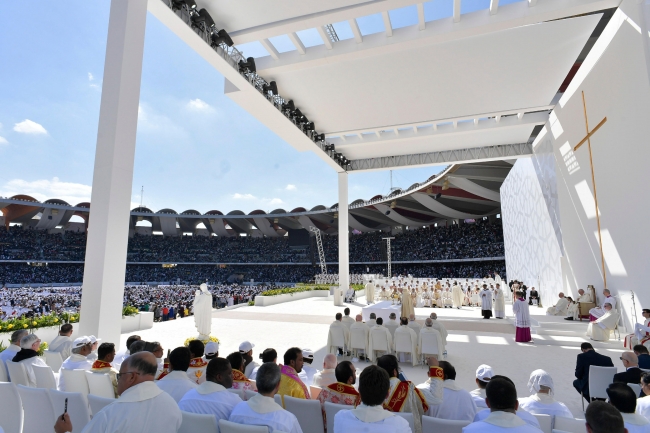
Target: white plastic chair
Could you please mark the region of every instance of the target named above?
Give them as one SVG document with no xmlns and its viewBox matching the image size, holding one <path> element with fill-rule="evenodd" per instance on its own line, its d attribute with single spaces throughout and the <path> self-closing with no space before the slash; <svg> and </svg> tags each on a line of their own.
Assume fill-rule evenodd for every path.
<svg viewBox="0 0 650 433">
<path fill-rule="evenodd" d="M 351 407 L 353 406 L 336 404 L 329 402 L 325 402 L 324 405 L 327 423 L 327 432 L 334 432 L 334 420 L 336 413 L 342 410 L 350 410 L 355 408 Z"/>
<path fill-rule="evenodd" d="M 215 416 L 208 414 L 200 414 L 181 411 L 182 415 L 182 423 L 178 433 L 194 433 L 198 432 L 215 433 L 217 432 L 217 425 Z"/>
<path fill-rule="evenodd" d="M 87 399 L 82 393 L 73 393 L 58 391 L 54 389 L 49 389 L 48 392 L 50 400 L 56 417 L 64 413 L 66 397 L 68 400 L 67 408 L 70 419 L 75 431 L 81 431 L 90 420 L 91 416 Z"/>
<path fill-rule="evenodd" d="M 115 393 L 114 388 L 109 375 L 105 373 L 98 373 L 90 371 L 85 371 L 86 380 L 88 385 L 89 393 L 101 397 L 115 399 Z M 66 388 L 68 388 L 67 381 L 66 379 Z"/>
<path fill-rule="evenodd" d="M 579 419 L 560 417 L 556 417 L 555 420 L 554 429 L 571 433 L 584 433 L 586 430 L 585 423 L 587 422 L 583 419 Z"/>
<path fill-rule="evenodd" d="M 638 384 L 631 383 L 627 383 L 627 384 L 634 392 L 637 397 L 640 395 L 641 390 L 641 386 Z"/>
<path fill-rule="evenodd" d="M 427 356 L 436 355 L 440 358 L 441 353 L 438 343 L 437 335 L 434 333 L 426 332 L 421 334 L 421 343 L 422 347 L 420 349 L 423 365 L 427 363 L 425 361 Z"/>
<path fill-rule="evenodd" d="M 221 433 L 268 433 L 269 431 L 268 427 L 264 426 L 258 426 L 239 424 L 228 421 L 221 419 L 219 422 L 219 429 Z"/>
<path fill-rule="evenodd" d="M 422 428 L 423 432 L 429 433 L 433 432 L 438 433 L 462 433 L 462 429 L 471 423 L 470 421 L 451 420 L 441 419 L 424 415 L 422 417 Z"/>
<path fill-rule="evenodd" d="M 410 333 L 397 333 L 396 331 L 394 338 L 394 346 L 395 354 L 404 353 L 409 353 L 411 356 L 412 363 L 415 364 L 417 363 L 416 357 L 416 353 L 413 353 L 412 349 L 411 338 Z"/>
<path fill-rule="evenodd" d="M 64 380 L 65 388 L 65 392 L 78 392 L 83 394 L 87 396 L 89 393 L 88 381 L 87 381 L 85 372 L 88 370 L 78 369 L 71 370 L 67 369 L 61 369 L 60 373 Z"/>
<path fill-rule="evenodd" d="M 549 415 L 545 414 L 534 414 L 532 415 L 536 418 L 540 425 L 540 429 L 545 433 L 552 433 L 553 421 L 553 417 Z"/>
<path fill-rule="evenodd" d="M 0 383 L 0 420 L 2 420 L 2 427 L 6 433 L 22 433 L 23 429 L 23 411 L 21 399 L 15 384 L 11 383 Z"/>
<path fill-rule="evenodd" d="M 245 390 L 244 391 L 244 396 L 246 397 L 246 401 L 247 401 L 251 398 L 258 394 L 258 392 L 247 389 Z"/>
<path fill-rule="evenodd" d="M 284 396 L 285 405 L 285 409 L 295 415 L 302 429 L 303 433 L 324 433 L 324 428 L 322 410 L 319 400 L 310 400 L 294 398 L 289 396 Z"/>
<path fill-rule="evenodd" d="M 245 398 L 245 394 L 243 389 L 237 389 L 229 388 L 231 389 L 227 389 L 227 391 L 237 395 L 244 401 L 246 400 Z"/>
<path fill-rule="evenodd" d="M 282 399 L 282 396 L 278 394 L 275 394 L 274 397 L 274 401 L 281 406 L 284 407 Z"/>
<path fill-rule="evenodd" d="M 90 393 L 87 397 L 92 415 L 94 416 L 106 406 L 110 405 L 111 403 L 115 402 L 116 398 L 105 398 L 101 397 L 91 394 Z"/>
<path fill-rule="evenodd" d="M 373 348 L 372 359 L 377 359 L 376 353 L 381 352 L 390 353 L 390 349 L 388 345 L 388 340 L 385 331 L 382 329 L 375 329 L 370 331 L 370 337 L 372 340 L 372 344 Z"/>
<path fill-rule="evenodd" d="M 600 398 L 607 399 L 608 397 L 606 390 L 613 381 L 613 377 L 617 372 L 617 367 L 601 367 L 592 365 L 590 366 L 588 383 L 589 387 L 589 394 L 591 399 L 596 398 Z"/>
<path fill-rule="evenodd" d="M 46 364 L 51 367 L 53 372 L 58 372 L 60 371 L 63 360 L 60 353 L 48 350 L 44 350 L 44 355 Z"/>
<path fill-rule="evenodd" d="M 403 418 L 408 422 L 412 432 L 415 432 L 414 417 L 412 413 L 398 412 L 394 414 Z"/>
<path fill-rule="evenodd" d="M 4 362 L 0 360 L 0 382 L 9 382 L 9 378 L 8 378 L 6 366 Z"/>
<path fill-rule="evenodd" d="M 320 393 L 321 393 L 322 389 L 321 387 L 312 385 L 310 387 L 310 395 L 312 400 L 317 400 Z"/>
<path fill-rule="evenodd" d="M 335 353 L 339 352 L 335 349 L 341 348 L 344 352 L 347 347 L 345 340 L 345 336 L 344 331 L 341 327 L 330 327 L 329 332 L 331 341 L 331 345 L 328 349 L 328 353 Z M 335 348 L 334 352 L 331 348 Z"/>
<path fill-rule="evenodd" d="M 48 394 L 48 390 L 44 389 L 27 387 L 19 384 L 17 387 L 21 398 L 24 414 L 24 418 L 23 433 L 40 433 L 52 431 L 56 418 L 51 401 Z"/>
<path fill-rule="evenodd" d="M 34 365 L 32 366 L 36 380 L 37 388 L 53 389 L 57 389 L 56 379 L 52 370 L 50 366 L 42 366 Z"/>
<path fill-rule="evenodd" d="M 9 376 L 11 377 L 11 382 L 17 385 L 29 386 L 29 382 L 25 368 L 22 364 L 11 361 L 7 361 L 6 364 Z"/>
<path fill-rule="evenodd" d="M 355 328 L 350 330 L 350 348 L 352 352 L 353 357 L 358 358 L 358 351 L 363 349 L 365 356 L 367 349 L 367 342 L 365 330 L 360 328 Z"/>
</svg>

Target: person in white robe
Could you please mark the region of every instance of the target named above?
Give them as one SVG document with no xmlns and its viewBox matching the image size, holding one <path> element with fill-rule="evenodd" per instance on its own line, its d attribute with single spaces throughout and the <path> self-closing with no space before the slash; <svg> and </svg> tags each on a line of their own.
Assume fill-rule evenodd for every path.
<svg viewBox="0 0 650 433">
<path fill-rule="evenodd" d="M 28 331 L 23 329 L 15 331 L 11 334 L 10 343 L 8 347 L 4 351 L 0 352 L 0 368 L 4 368 L 7 374 L 6 378 L 11 379 L 5 363 L 8 361 L 12 361 L 16 354 L 21 351 L 20 342 L 22 338 L 28 335 Z"/>
<path fill-rule="evenodd" d="M 142 339 L 139 335 L 132 335 L 127 338 L 126 345 L 126 349 L 122 351 L 122 350 L 117 353 L 112 363 L 113 367 L 118 370 L 123 362 L 130 356 L 130 348 L 133 343 Z"/>
<path fill-rule="evenodd" d="M 418 348 L 418 336 L 414 330 L 408 326 L 408 318 L 401 318 L 401 325 L 395 330 L 393 351 L 400 356 L 400 362 L 406 362 L 411 361 L 413 366 L 417 365 L 419 357 Z M 397 349 L 399 341 L 410 341 L 409 345 L 411 353 L 398 352 Z"/>
<path fill-rule="evenodd" d="M 73 340 L 71 336 L 73 332 L 73 326 L 70 324 L 63 324 L 61 328 L 57 337 L 49 343 L 48 350 L 52 352 L 56 352 L 60 353 L 62 360 L 65 360 L 70 356 L 72 347 Z"/>
<path fill-rule="evenodd" d="M 535 416 L 524 410 L 520 408 L 518 408 L 515 414 L 527 424 L 533 427 L 541 430 L 539 422 Z M 491 413 L 489 408 L 480 408 L 476 415 L 473 422 L 484 421 Z"/>
<path fill-rule="evenodd" d="M 494 376 L 492 368 L 489 365 L 483 364 L 477 368 L 476 375 L 476 383 L 478 388 L 470 392 L 478 411 L 487 408 L 487 404 L 485 402 L 486 394 L 485 390 L 488 383 L 490 379 Z"/>
<path fill-rule="evenodd" d="M 569 306 L 569 301 L 565 296 L 563 292 L 558 293 L 559 299 L 555 305 L 548 308 L 546 314 L 553 316 L 567 316 L 567 310 Z"/>
<path fill-rule="evenodd" d="M 605 298 L 603 302 L 600 307 L 591 308 L 589 312 L 590 314 L 590 320 L 593 321 L 603 316 L 606 312 L 604 307 L 606 303 L 609 303 L 614 310 L 616 307 L 616 298 L 612 297 L 610 292 L 608 289 L 604 289 L 603 294 Z"/>
<path fill-rule="evenodd" d="M 337 365 L 337 360 L 336 355 L 332 354 L 326 354 L 323 361 L 323 369 L 314 375 L 312 384 L 319 387 L 324 388 L 333 383 L 336 383 L 337 381 L 335 374 L 335 370 Z"/>
<path fill-rule="evenodd" d="M 330 329 L 328 333 L 328 338 L 327 343 L 328 353 L 338 353 L 338 348 L 343 349 L 345 348 L 334 345 L 334 341 L 333 337 L 338 334 L 343 334 L 344 343 L 346 348 L 349 347 L 349 328 L 342 323 L 342 313 L 337 313 L 335 317 L 335 321 L 330 325 Z"/>
<path fill-rule="evenodd" d="M 493 294 L 488 288 L 486 284 L 484 284 L 483 289 L 480 293 L 481 303 L 481 309 L 482 315 L 484 319 L 489 319 L 492 315 Z"/>
<path fill-rule="evenodd" d="M 303 366 L 301 370 L 298 374 L 298 376 L 303 383 L 308 387 L 312 385 L 318 370 L 310 365 L 313 363 L 314 357 L 314 352 L 310 349 L 306 348 L 302 349 L 303 361 Z M 332 355 L 331 353 L 327 355 Z"/>
<path fill-rule="evenodd" d="M 546 371 L 539 369 L 531 373 L 528 384 L 528 388 L 532 395 L 528 397 L 519 398 L 519 407 L 534 415 L 548 415 L 556 417 L 574 418 L 572 414 L 565 404 L 554 399 L 553 395 L 554 385 L 552 378 Z"/>
<path fill-rule="evenodd" d="M 390 331 L 392 337 L 394 338 L 395 331 L 400 325 L 400 324 L 395 313 L 391 313 L 389 316 L 389 320 L 383 325 Z"/>
<path fill-rule="evenodd" d="M 376 314 L 374 313 L 370 313 L 369 320 L 365 322 L 368 327 L 371 328 L 377 324 L 376 321 Z"/>
<path fill-rule="evenodd" d="M 259 367 L 256 377 L 256 385 L 259 392 L 247 401 L 238 403 L 233 409 L 228 419 L 229 421 L 244 425 L 265 426 L 269 427 L 269 433 L 279 432 L 294 433 L 303 433 L 296 416 L 284 409 L 274 401 L 274 397 L 280 386 L 280 381 L 281 377 L 280 368 L 274 363 L 268 362 Z"/>
<path fill-rule="evenodd" d="M 443 345 L 446 346 L 447 342 L 448 331 L 447 331 L 445 327 L 441 322 L 437 321 L 437 313 L 431 313 L 429 317 L 433 320 L 432 327 L 433 328 L 439 331 L 443 341 Z"/>
<path fill-rule="evenodd" d="M 373 334 L 374 333 L 381 335 L 381 333 L 385 333 L 387 344 L 388 351 L 385 353 L 391 353 L 393 345 L 393 339 L 391 334 L 389 330 L 383 324 L 383 320 L 381 317 L 376 319 L 377 324 L 370 329 L 369 339 L 368 346 L 368 360 L 373 361 L 375 356 L 374 352 L 376 347 L 374 343 Z"/>
<path fill-rule="evenodd" d="M 452 295 L 453 307 L 460 309 L 463 304 L 464 296 L 463 290 L 462 289 L 460 285 L 455 281 L 454 280 L 454 284 L 452 288 Z"/>
<path fill-rule="evenodd" d="M 92 352 L 92 344 L 89 337 L 83 336 L 74 340 L 72 347 L 71 355 L 62 363 L 61 368 L 63 370 L 91 370 L 93 362 L 86 357 Z M 66 392 L 65 379 L 64 381 L 65 376 L 61 373 L 59 379 L 58 390 Z"/>
<path fill-rule="evenodd" d="M 420 331 L 418 338 L 418 349 L 422 355 L 436 355 L 440 358 L 442 358 L 444 353 L 446 353 L 444 341 L 440 332 L 437 328 L 436 330 L 433 326 L 435 322 L 432 318 L 427 318 L 425 321 L 425 325 Z M 428 349 L 423 346 L 423 340 L 429 335 L 433 335 L 436 341 L 438 348 L 438 353 L 428 353 L 424 351 Z"/>
<path fill-rule="evenodd" d="M 148 352 L 140 352 L 131 356 L 122 364 L 118 379 L 118 393 L 120 397 L 97 413 L 80 433 L 104 433 L 108 432 L 123 433 L 141 433 L 145 432 L 168 433 L 177 433 L 182 423 L 181 411 L 174 399 L 155 385 L 154 380 L 157 364 L 154 355 Z M 70 423 L 70 419 L 67 414 L 62 418 L 58 413 L 57 420 L 54 426 L 55 433 L 80 432 Z M 130 365 L 136 361 L 140 361 L 137 369 Z"/>
<path fill-rule="evenodd" d="M 566 320 L 579 320 L 579 303 L 588 303 L 592 302 L 590 294 L 586 293 L 583 289 L 578 289 L 578 296 L 575 302 L 569 305 L 567 309 L 567 316 Z"/>
<path fill-rule="evenodd" d="M 411 295 L 411 293 L 408 288 L 404 288 L 401 297 L 401 317 L 407 317 L 411 314 L 414 314 L 414 307 Z"/>
<path fill-rule="evenodd" d="M 390 293 L 387 289 L 386 287 L 383 287 L 380 292 L 379 295 L 379 299 L 380 301 L 384 301 L 389 299 Z"/>
<path fill-rule="evenodd" d="M 201 384 L 196 388 L 188 391 L 178 403 L 178 407 L 184 411 L 193 413 L 214 415 L 218 426 L 219 419 L 228 420 L 234 407 L 243 401 L 238 395 L 227 391 L 232 388 L 233 378 L 232 367 L 227 359 L 218 357 L 211 360 L 208 364 L 206 372 L 206 381 Z"/>
<path fill-rule="evenodd" d="M 362 350 L 364 355 L 367 356 L 368 352 L 368 344 L 370 328 L 368 325 L 362 322 L 362 315 L 358 314 L 355 319 L 356 319 L 355 323 L 351 325 L 350 330 L 351 345 L 353 340 L 353 335 L 356 335 L 357 332 L 363 335 L 363 340 L 365 343 L 365 347 L 362 349 L 357 349 L 357 351 Z"/>
<path fill-rule="evenodd" d="M 195 292 L 195 297 L 193 305 L 195 324 L 195 326 L 199 334 L 198 339 L 203 341 L 207 341 L 211 332 L 212 314 L 212 294 L 207 289 L 207 285 L 204 283 L 200 285 L 200 289 Z"/>
<path fill-rule="evenodd" d="M 500 319 L 505 318 L 505 298 L 504 293 L 499 284 L 496 284 L 496 288 L 494 292 L 494 312 L 495 318 Z"/>
<path fill-rule="evenodd" d="M 609 403 L 617 409 L 622 415 L 625 427 L 629 433 L 650 433 L 650 421 L 646 418 L 637 412 L 637 397 L 632 389 L 626 383 L 611 383 L 606 390 L 608 397 Z"/>
<path fill-rule="evenodd" d="M 634 329 L 634 333 L 630 334 L 625 337 L 625 348 L 632 349 L 635 345 L 640 344 L 644 345 L 650 341 L 650 309 L 642 309 L 642 317 L 645 319 L 643 323 L 639 323 L 635 324 Z M 2 356 L 0 353 L 0 357 Z"/>
<path fill-rule="evenodd" d="M 619 318 L 618 314 L 609 303 L 605 303 L 603 307 L 605 314 L 595 321 L 589 323 L 587 330 L 586 336 L 596 341 L 609 341 L 611 333 L 615 328 Z"/>
<path fill-rule="evenodd" d="M 416 318 L 414 314 L 409 316 L 409 319 L 408 326 L 415 331 L 418 336 L 418 338 L 422 327 L 419 323 L 416 322 Z"/>
<path fill-rule="evenodd" d="M 349 330 L 351 326 L 355 321 L 351 316 L 350 318 L 350 309 L 346 307 L 344 310 L 344 315 L 342 318 L 341 323 L 349 329 L 347 330 Z"/>
<path fill-rule="evenodd" d="M 516 294 L 517 297 L 513 305 L 513 312 L 515 315 L 515 324 L 516 330 L 515 341 L 524 343 L 531 342 L 532 338 L 530 330 L 531 326 L 529 307 L 528 303 L 523 298 L 523 293 L 519 291 Z"/>
<path fill-rule="evenodd" d="M 443 371 L 443 399 L 442 403 L 438 405 L 430 406 L 428 415 L 434 417 L 442 419 L 472 421 L 478 411 L 471 394 L 456 383 L 456 371 L 451 363 L 444 361 L 440 361 L 440 366 Z"/>
<path fill-rule="evenodd" d="M 369 305 L 374 303 L 375 285 L 374 285 L 372 280 L 370 280 L 365 286 L 365 293 L 366 303 Z"/>
<path fill-rule="evenodd" d="M 446 287 L 444 291 L 442 293 L 442 299 L 444 308 L 452 308 L 453 306 L 453 300 L 452 293 L 449 287 Z"/>
<path fill-rule="evenodd" d="M 187 371 L 190 363 L 191 355 L 190 351 L 185 347 L 179 347 L 170 352 L 169 359 L 169 367 L 170 371 L 161 379 L 156 381 L 158 387 L 169 394 L 178 403 L 186 393 L 192 389 L 196 389 L 199 385 L 188 378 Z"/>
<path fill-rule="evenodd" d="M 489 415 L 480 421 L 476 421 L 463 428 L 463 433 L 540 433 L 541 430 L 530 425 L 517 415 L 518 406 L 516 389 L 513 382 L 508 378 L 501 376 L 494 376 L 487 385 L 486 390 L 486 403 L 490 409 Z"/>
<path fill-rule="evenodd" d="M 28 386 L 33 387 L 37 387 L 36 377 L 32 366 L 47 366 L 44 360 L 37 353 L 40 347 L 41 341 L 36 334 L 29 334 L 22 337 L 20 343 L 21 350 L 16 353 L 12 361 L 22 364 L 26 373 L 28 381 Z"/>
<path fill-rule="evenodd" d="M 475 306 L 479 306 L 481 301 L 480 292 L 480 291 L 477 286 L 474 290 L 471 290 L 470 303 L 471 305 Z"/>
<path fill-rule="evenodd" d="M 422 295 L 423 303 L 423 307 L 431 307 L 432 305 L 432 297 L 431 293 L 427 287 Z"/>
</svg>

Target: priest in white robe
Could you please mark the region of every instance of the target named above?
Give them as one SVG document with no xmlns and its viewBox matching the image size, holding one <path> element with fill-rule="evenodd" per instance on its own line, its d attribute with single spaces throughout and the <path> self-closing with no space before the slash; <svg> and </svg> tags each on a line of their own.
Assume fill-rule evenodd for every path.
<svg viewBox="0 0 650 433">
<path fill-rule="evenodd" d="M 460 285 L 455 281 L 454 280 L 454 284 L 452 288 L 452 295 L 453 307 L 460 309 L 463 304 L 464 296 L 463 290 L 462 289 Z"/>
<path fill-rule="evenodd" d="M 351 345 L 354 340 L 353 336 L 358 333 L 363 336 L 363 340 L 365 343 L 365 347 L 362 349 L 354 349 L 358 351 L 363 349 L 363 353 L 367 358 L 368 350 L 368 346 L 370 327 L 366 324 L 362 322 L 362 315 L 358 314 L 355 319 L 357 320 L 352 324 L 350 328 L 350 333 Z"/>
<path fill-rule="evenodd" d="M 414 307 L 411 295 L 411 293 L 408 288 L 404 288 L 401 297 L 401 317 L 409 317 L 410 314 L 414 314 Z"/>
<path fill-rule="evenodd" d="M 153 432 L 160 433 L 177 433 L 182 423 L 181 411 L 172 397 L 157 387 L 153 380 L 157 369 L 156 357 L 150 352 L 139 352 L 126 359 L 121 365 L 118 382 L 118 393 L 120 397 L 97 413 L 80 433 L 104 433 L 108 432 L 133 433 Z M 70 424 L 69 417 L 62 418 L 59 414 L 54 429 L 55 433 L 63 433 L 73 431 L 81 431 Z M 138 368 L 130 366 L 136 361 L 140 361 Z"/>
<path fill-rule="evenodd" d="M 428 318 L 425 321 L 425 325 L 420 331 L 418 338 L 418 349 L 422 355 L 436 355 L 440 358 L 442 358 L 442 355 L 446 352 L 445 348 L 445 344 L 441 334 L 437 329 L 433 327 L 434 323 L 434 319 Z M 428 349 L 423 346 L 423 340 L 427 338 L 427 335 L 433 335 L 438 347 L 438 353 L 428 353 L 424 350 Z"/>
<path fill-rule="evenodd" d="M 612 297 L 610 292 L 608 289 L 604 289 L 603 294 L 605 298 L 603 302 L 601 307 L 597 307 L 590 309 L 589 314 L 590 312 L 590 321 L 594 321 L 603 316 L 606 312 L 604 306 L 607 303 L 609 303 L 613 309 L 616 309 L 616 298 Z"/>
<path fill-rule="evenodd" d="M 337 344 L 334 344 L 334 336 L 337 335 L 343 334 L 343 341 L 345 345 L 345 348 L 349 348 L 350 338 L 349 328 L 342 323 L 342 313 L 337 313 L 335 317 L 335 321 L 330 325 L 330 330 L 328 334 L 328 338 L 327 343 L 328 353 L 332 353 L 334 354 L 338 353 L 338 348 L 345 349 Z"/>
<path fill-rule="evenodd" d="M 528 386 L 531 396 L 519 399 L 519 407 L 534 415 L 547 415 L 557 417 L 573 418 L 572 414 L 565 404 L 554 399 L 554 385 L 553 380 L 549 373 L 541 369 L 532 372 L 529 379 Z"/>
<path fill-rule="evenodd" d="M 493 295 L 486 284 L 484 284 L 483 289 L 480 293 L 481 305 L 481 309 L 482 315 L 484 319 L 490 319 L 492 315 L 493 299 Z"/>
<path fill-rule="evenodd" d="M 374 285 L 372 280 L 370 280 L 365 286 L 365 293 L 366 303 L 369 305 L 374 303 L 375 285 Z"/>
<path fill-rule="evenodd" d="M 443 324 L 437 320 L 437 313 L 431 313 L 430 316 L 433 322 L 432 323 L 432 328 L 435 329 L 439 331 L 442 338 L 443 343 L 446 347 L 447 341 L 448 332 Z"/>
<path fill-rule="evenodd" d="M 383 319 L 380 317 L 375 320 L 377 324 L 370 329 L 370 332 L 368 346 L 368 357 L 370 361 L 373 361 L 375 357 L 374 351 L 380 349 L 376 349 L 375 338 L 382 338 L 382 332 L 386 337 L 387 346 L 388 350 L 384 353 L 391 353 L 393 345 L 393 341 L 392 336 L 389 330 L 383 324 Z M 379 334 L 379 337 L 373 337 L 373 334 Z"/>
<path fill-rule="evenodd" d="M 414 367 L 418 362 L 419 357 L 418 348 L 418 337 L 415 331 L 408 326 L 408 319 L 403 317 L 401 320 L 401 325 L 395 330 L 394 341 L 394 351 L 400 358 L 400 362 L 406 362 L 410 356 L 412 364 Z M 402 343 L 408 343 L 407 345 L 410 349 L 410 354 L 403 352 L 398 352 L 398 346 Z"/>
<path fill-rule="evenodd" d="M 558 293 L 559 299 L 555 305 L 548 308 L 546 314 L 554 316 L 567 316 L 567 309 L 569 306 L 569 301 L 565 296 L 563 292 Z"/>
<path fill-rule="evenodd" d="M 91 353 L 91 340 L 85 335 L 74 340 L 71 355 L 62 363 L 61 368 L 63 370 L 91 370 L 93 363 L 94 362 L 86 357 Z M 63 374 L 60 374 L 58 389 L 65 392 L 66 388 Z"/>
<path fill-rule="evenodd" d="M 485 402 L 486 394 L 486 387 L 490 380 L 494 375 L 492 368 L 489 365 L 483 364 L 477 368 L 476 375 L 476 383 L 478 388 L 470 392 L 478 411 L 488 408 Z"/>
<path fill-rule="evenodd" d="M 419 323 L 416 322 L 416 318 L 414 314 L 409 316 L 409 320 L 408 324 L 409 328 L 413 329 L 418 337 L 422 327 Z"/>
<path fill-rule="evenodd" d="M 4 369 L 7 374 L 7 378 L 11 379 L 10 378 L 5 362 L 12 361 L 16 354 L 21 351 L 20 342 L 22 338 L 28 335 L 28 331 L 24 329 L 20 329 L 22 330 L 15 331 L 11 334 L 10 343 L 8 347 L 4 351 L 0 352 L 0 368 Z"/>
<path fill-rule="evenodd" d="M 390 332 L 392 337 L 394 338 L 395 331 L 400 325 L 400 324 L 395 313 L 390 313 L 389 318 L 389 320 L 384 323 L 384 325 Z"/>
<path fill-rule="evenodd" d="M 192 389 L 196 389 L 199 385 L 190 379 L 187 374 L 191 358 L 191 352 L 185 347 L 179 347 L 170 352 L 169 359 L 169 373 L 165 374 L 163 378 L 156 381 L 158 387 L 169 394 L 178 403 L 186 393 Z"/>
<path fill-rule="evenodd" d="M 470 393 L 462 388 L 459 384 L 455 382 L 456 376 L 456 371 L 452 364 L 441 360 L 439 364 L 443 371 L 443 401 L 438 405 L 430 406 L 429 411 L 427 415 L 441 419 L 454 420 L 473 421 L 478 410 Z"/>
<path fill-rule="evenodd" d="M 500 319 L 505 318 L 505 297 L 504 293 L 499 284 L 496 284 L 496 288 L 494 292 L 494 310 L 495 318 Z"/>
<path fill-rule="evenodd" d="M 618 314 L 609 303 L 605 303 L 603 307 L 604 307 L 605 314 L 595 321 L 589 323 L 586 336 L 596 341 L 609 341 L 611 333 L 615 328 L 619 318 Z"/>
</svg>

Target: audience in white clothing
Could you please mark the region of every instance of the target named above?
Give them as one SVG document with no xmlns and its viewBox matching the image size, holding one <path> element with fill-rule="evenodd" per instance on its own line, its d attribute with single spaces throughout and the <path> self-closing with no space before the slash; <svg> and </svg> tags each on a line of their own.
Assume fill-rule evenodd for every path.
<svg viewBox="0 0 650 433">
<path fill-rule="evenodd" d="M 470 392 L 471 395 L 477 408 L 477 410 L 481 410 L 487 407 L 485 400 L 486 395 L 485 390 L 488 382 L 494 375 L 492 368 L 488 365 L 482 364 L 477 368 L 476 375 L 476 383 L 478 388 Z"/>
<path fill-rule="evenodd" d="M 20 343 L 22 338 L 28 334 L 28 330 L 21 329 L 12 333 L 10 339 L 10 344 L 4 351 L 0 352 L 0 368 L 6 369 L 7 377 L 10 381 L 10 376 L 5 363 L 13 360 L 17 353 L 21 351 Z"/>
<path fill-rule="evenodd" d="M 20 344 L 21 350 L 13 357 L 13 362 L 18 362 L 22 364 L 26 373 L 28 381 L 28 386 L 33 387 L 37 387 L 36 378 L 32 367 L 35 365 L 38 366 L 46 366 L 46 363 L 37 355 L 40 348 L 41 341 L 36 334 L 29 334 L 21 338 Z"/>
<path fill-rule="evenodd" d="M 313 385 L 318 386 L 322 388 L 326 387 L 331 384 L 337 382 L 335 374 L 335 369 L 337 365 L 337 360 L 336 355 L 332 354 L 326 354 L 324 358 L 323 365 L 323 369 L 314 375 L 313 380 Z"/>
<path fill-rule="evenodd" d="M 169 372 L 167 373 L 156 382 L 159 388 L 166 392 L 178 403 L 187 392 L 198 387 L 198 384 L 190 380 L 186 373 L 189 367 L 191 356 L 189 349 L 185 347 L 177 347 L 169 355 Z"/>
<path fill-rule="evenodd" d="M 650 421 L 646 418 L 636 412 L 637 397 L 634 392 L 626 383 L 616 382 L 609 385 L 608 389 L 606 390 L 610 404 L 620 411 L 625 427 L 629 433 L 646 433 L 650 432 Z"/>
<path fill-rule="evenodd" d="M 573 416 L 565 404 L 555 400 L 553 397 L 554 384 L 551 376 L 544 370 L 539 369 L 532 372 L 528 384 L 528 389 L 533 394 L 529 397 L 519 398 L 519 407 L 535 415 L 546 415 L 573 418 Z"/>
</svg>

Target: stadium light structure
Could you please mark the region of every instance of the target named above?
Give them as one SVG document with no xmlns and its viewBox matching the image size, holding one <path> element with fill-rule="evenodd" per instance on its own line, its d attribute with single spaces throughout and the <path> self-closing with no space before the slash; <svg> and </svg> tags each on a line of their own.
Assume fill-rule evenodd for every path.
<svg viewBox="0 0 650 433">
<path fill-rule="evenodd" d="M 256 68 L 255 61 L 253 57 L 248 57 L 246 61 L 240 60 L 238 64 L 240 72 L 249 73 L 253 74 L 256 73 Z"/>
<path fill-rule="evenodd" d="M 224 44 L 229 47 L 232 47 L 234 43 L 229 35 L 224 28 L 215 33 L 213 32 L 211 36 L 212 40 L 212 47 L 215 48 L 222 44 Z"/>
<path fill-rule="evenodd" d="M 265 93 L 271 92 L 274 95 L 278 95 L 278 91 L 276 82 L 274 81 L 269 82 L 271 83 L 265 84 L 262 87 L 262 88 Z"/>
</svg>

